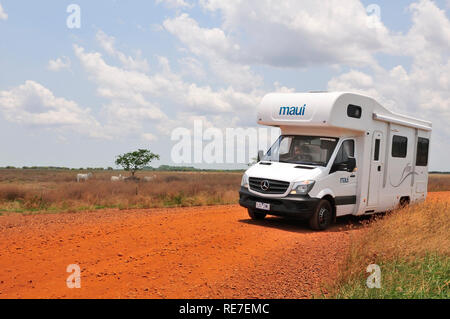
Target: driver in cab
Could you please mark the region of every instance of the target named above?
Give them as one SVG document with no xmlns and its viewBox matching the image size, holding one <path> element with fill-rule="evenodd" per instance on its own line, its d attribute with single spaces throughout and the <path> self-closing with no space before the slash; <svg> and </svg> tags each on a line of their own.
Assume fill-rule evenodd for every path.
<svg viewBox="0 0 450 319">
<path fill-rule="evenodd" d="M 311 161 L 312 159 L 311 155 L 305 154 L 305 152 L 307 148 L 305 145 L 300 145 L 296 144 L 298 145 L 294 145 L 293 155 L 292 157 L 292 161 Z"/>
</svg>

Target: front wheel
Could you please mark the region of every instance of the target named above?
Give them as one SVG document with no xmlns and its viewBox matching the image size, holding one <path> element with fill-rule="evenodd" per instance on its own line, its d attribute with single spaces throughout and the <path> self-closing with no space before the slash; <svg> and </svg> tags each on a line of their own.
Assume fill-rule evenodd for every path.
<svg viewBox="0 0 450 319">
<path fill-rule="evenodd" d="M 265 218 L 266 217 L 266 213 L 260 212 L 258 212 L 252 209 L 248 209 L 248 213 L 251 219 L 256 220 L 261 220 Z"/>
<path fill-rule="evenodd" d="M 310 227 L 314 230 L 324 230 L 328 228 L 331 224 L 332 220 L 332 207 L 329 201 L 327 200 L 320 200 L 320 201 L 316 208 L 313 215 L 310 217 L 309 222 Z"/>
</svg>

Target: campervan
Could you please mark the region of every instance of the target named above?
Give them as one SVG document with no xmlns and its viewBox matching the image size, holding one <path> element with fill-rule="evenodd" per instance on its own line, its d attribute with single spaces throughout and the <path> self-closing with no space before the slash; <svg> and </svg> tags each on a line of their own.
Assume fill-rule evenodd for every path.
<svg viewBox="0 0 450 319">
<path fill-rule="evenodd" d="M 317 93 L 275 93 L 266 95 L 260 104 L 257 115 L 257 124 L 280 127 L 281 135 L 266 153 L 258 152 L 258 162 L 247 170 L 242 178 L 239 204 L 247 209 L 251 219 L 263 219 L 267 214 L 307 219 L 311 228 L 321 230 L 328 228 L 337 217 L 351 214 L 356 216 L 388 211 L 400 206 L 425 200 L 427 194 L 429 145 L 432 126 L 430 122 L 391 112 L 372 98 L 359 94 L 340 92 L 321 92 Z"/>
</svg>

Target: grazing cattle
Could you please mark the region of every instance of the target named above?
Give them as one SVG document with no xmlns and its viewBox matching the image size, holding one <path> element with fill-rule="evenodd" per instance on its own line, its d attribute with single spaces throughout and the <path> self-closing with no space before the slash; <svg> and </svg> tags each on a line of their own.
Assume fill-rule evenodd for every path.
<svg viewBox="0 0 450 319">
<path fill-rule="evenodd" d="M 150 182 L 156 179 L 156 176 L 154 175 L 150 176 L 145 176 L 144 179 L 145 182 Z"/>
<path fill-rule="evenodd" d="M 111 179 L 112 182 L 116 182 L 124 180 L 125 177 L 120 174 L 119 176 L 112 176 Z"/>
<path fill-rule="evenodd" d="M 83 180 L 86 181 L 92 177 L 92 173 L 89 173 L 85 174 L 77 174 L 77 182 L 79 182 Z"/>
</svg>

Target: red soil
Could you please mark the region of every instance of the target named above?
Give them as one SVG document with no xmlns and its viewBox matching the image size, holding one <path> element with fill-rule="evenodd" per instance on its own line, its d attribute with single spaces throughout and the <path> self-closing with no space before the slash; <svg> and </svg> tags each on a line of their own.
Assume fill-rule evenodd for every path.
<svg viewBox="0 0 450 319">
<path fill-rule="evenodd" d="M 325 291 L 326 283 L 335 278 L 339 264 L 343 260 L 351 239 L 350 233 L 360 231 L 361 227 L 344 227 L 349 223 L 353 226 L 357 224 L 352 218 L 342 219 L 328 231 L 316 232 L 309 230 L 306 223 L 272 217 L 257 222 L 249 220 L 246 210 L 236 205 L 225 206 L 123 211 L 113 210 L 64 214 L 25 216 L 15 215 L 0 217 L 0 298 L 307 298 Z M 81 268 L 81 289 L 67 289 L 66 279 L 70 274 L 65 271 L 69 264 L 78 264 Z"/>
</svg>

